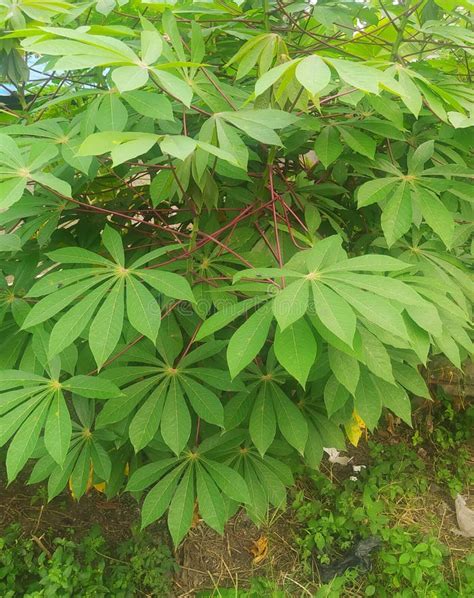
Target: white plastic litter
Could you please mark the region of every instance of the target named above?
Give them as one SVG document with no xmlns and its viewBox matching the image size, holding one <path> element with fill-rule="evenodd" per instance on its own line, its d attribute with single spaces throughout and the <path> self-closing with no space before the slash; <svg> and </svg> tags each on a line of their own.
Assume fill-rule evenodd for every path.
<svg viewBox="0 0 474 598">
<path fill-rule="evenodd" d="M 342 465 L 347 466 L 352 459 L 351 457 L 342 456 L 339 451 L 335 448 L 323 448 L 324 452 L 328 453 L 329 461 L 330 463 L 334 463 Z"/>
<path fill-rule="evenodd" d="M 459 530 L 455 530 L 458 534 L 467 537 L 474 537 L 474 511 L 467 507 L 465 499 L 459 494 L 455 497 L 455 505 L 457 521 Z"/>
</svg>

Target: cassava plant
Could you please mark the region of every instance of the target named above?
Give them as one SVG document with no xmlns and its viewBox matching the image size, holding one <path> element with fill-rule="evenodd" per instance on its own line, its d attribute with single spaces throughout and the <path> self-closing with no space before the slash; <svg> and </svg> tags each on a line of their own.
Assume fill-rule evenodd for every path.
<svg viewBox="0 0 474 598">
<path fill-rule="evenodd" d="M 412 395 L 430 398 L 418 367 L 441 352 L 458 368 L 472 349 L 469 331 L 473 284 L 469 274 L 469 247 L 472 230 L 472 157 L 474 93 L 470 83 L 474 38 L 470 0 L 389 0 L 294 2 L 275 0 L 176 1 L 102 0 L 95 2 L 0 0 L 2 78 L 0 159 L 0 431 L 9 482 L 28 465 L 29 483 L 47 482 L 50 499 L 69 485 L 76 499 L 97 484 L 109 497 L 126 490 L 141 498 L 143 527 L 165 514 L 175 545 L 183 539 L 197 514 L 217 532 L 241 506 L 255 522 L 263 521 L 269 508 L 282 506 L 296 466 L 318 467 L 324 447 L 344 448 L 346 435 L 355 443 L 363 427 L 374 430 L 385 408 L 410 425 Z"/>
</svg>

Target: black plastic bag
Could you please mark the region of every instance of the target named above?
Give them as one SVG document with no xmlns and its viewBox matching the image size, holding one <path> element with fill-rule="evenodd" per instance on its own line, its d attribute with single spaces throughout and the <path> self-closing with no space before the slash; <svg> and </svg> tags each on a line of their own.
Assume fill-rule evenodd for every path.
<svg viewBox="0 0 474 598">
<path fill-rule="evenodd" d="M 342 575 L 347 569 L 357 567 L 364 571 L 369 571 L 372 565 L 371 560 L 371 553 L 380 547 L 381 543 L 381 539 L 376 536 L 371 536 L 358 542 L 346 553 L 342 559 L 329 565 L 322 565 L 318 566 L 320 578 L 323 583 L 327 583 L 335 577 Z"/>
</svg>

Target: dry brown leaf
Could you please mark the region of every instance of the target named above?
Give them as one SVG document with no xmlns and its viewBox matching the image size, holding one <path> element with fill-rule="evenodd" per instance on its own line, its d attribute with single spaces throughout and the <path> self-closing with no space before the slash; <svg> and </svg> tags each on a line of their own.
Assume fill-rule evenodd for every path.
<svg viewBox="0 0 474 598">
<path fill-rule="evenodd" d="M 254 556 L 252 562 L 255 566 L 259 564 L 267 557 L 268 551 L 268 537 L 261 535 L 258 540 L 252 542 L 252 546 L 250 549 L 251 554 Z"/>
<path fill-rule="evenodd" d="M 201 520 L 201 518 L 199 512 L 198 501 L 196 500 L 194 504 L 194 508 L 191 526 L 192 529 L 196 528 Z"/>
<path fill-rule="evenodd" d="M 396 429 L 395 431 L 396 425 L 396 420 L 395 418 L 392 414 L 388 413 L 386 415 L 387 427 L 387 431 L 391 436 L 395 436 L 396 434 Z"/>
</svg>

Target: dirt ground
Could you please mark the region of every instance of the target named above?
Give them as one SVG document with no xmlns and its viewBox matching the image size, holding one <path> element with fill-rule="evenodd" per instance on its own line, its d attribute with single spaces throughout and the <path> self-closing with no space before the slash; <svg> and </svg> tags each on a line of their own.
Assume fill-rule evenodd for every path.
<svg viewBox="0 0 474 598">
<path fill-rule="evenodd" d="M 72 529 L 75 539 L 81 538 L 94 525 L 99 525 L 103 531 L 105 537 L 113 544 L 118 543 L 130 536 L 130 526 L 138 521 L 140 512 L 138 504 L 128 495 L 108 501 L 103 494 L 95 491 L 85 496 L 78 502 L 74 500 L 67 493 L 63 493 L 48 504 L 46 494 L 40 486 L 26 486 L 19 481 L 9 486 L 5 486 L 3 478 L 0 482 L 0 535 L 5 528 L 14 523 L 20 523 L 24 533 L 39 538 L 48 538 L 68 535 Z"/>
</svg>

